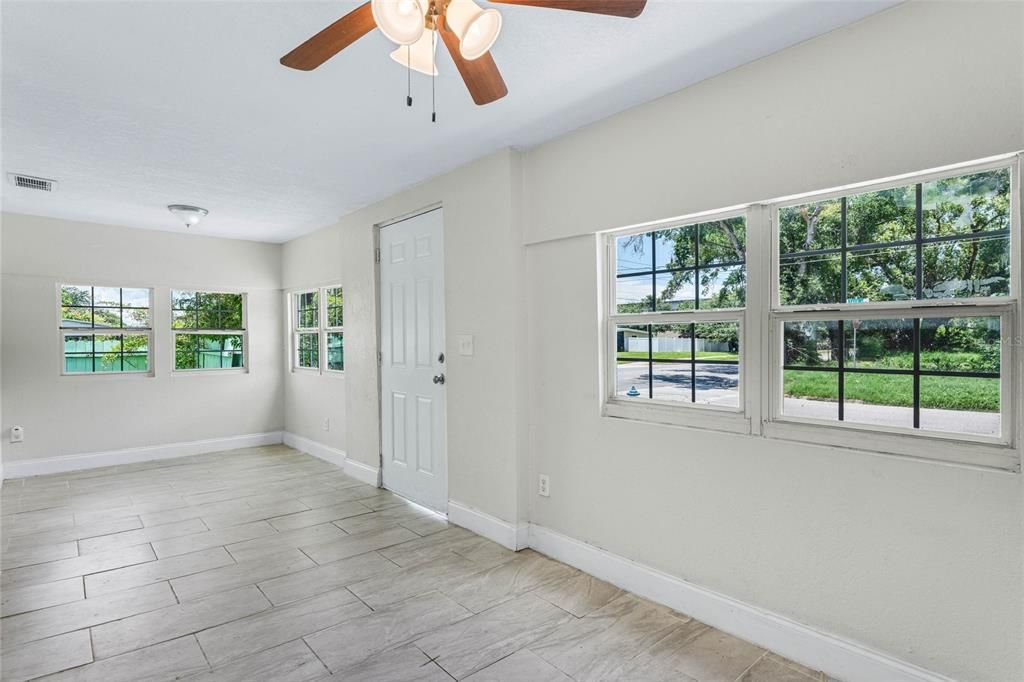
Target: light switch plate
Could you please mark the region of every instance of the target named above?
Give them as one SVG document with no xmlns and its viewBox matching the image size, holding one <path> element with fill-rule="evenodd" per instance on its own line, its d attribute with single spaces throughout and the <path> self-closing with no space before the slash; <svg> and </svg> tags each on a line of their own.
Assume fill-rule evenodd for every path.
<svg viewBox="0 0 1024 682">
<path fill-rule="evenodd" d="M 459 335 L 457 338 L 457 347 L 459 355 L 466 356 L 472 356 L 474 353 L 474 340 L 472 335 Z"/>
</svg>

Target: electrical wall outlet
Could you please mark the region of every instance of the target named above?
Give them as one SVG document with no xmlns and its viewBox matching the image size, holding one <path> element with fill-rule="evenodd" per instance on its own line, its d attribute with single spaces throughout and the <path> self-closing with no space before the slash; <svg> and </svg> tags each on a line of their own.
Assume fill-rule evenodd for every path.
<svg viewBox="0 0 1024 682">
<path fill-rule="evenodd" d="M 550 485 L 549 476 L 545 474 L 540 474 L 538 482 L 538 495 L 546 497 L 550 496 Z"/>
<path fill-rule="evenodd" d="M 24 438 L 24 429 L 20 426 L 13 426 L 10 430 L 10 443 L 18 443 L 23 442 Z"/>
<path fill-rule="evenodd" d="M 322 423 L 322 429 L 325 431 L 330 431 L 330 419 L 328 418 L 323 418 Z"/>
</svg>

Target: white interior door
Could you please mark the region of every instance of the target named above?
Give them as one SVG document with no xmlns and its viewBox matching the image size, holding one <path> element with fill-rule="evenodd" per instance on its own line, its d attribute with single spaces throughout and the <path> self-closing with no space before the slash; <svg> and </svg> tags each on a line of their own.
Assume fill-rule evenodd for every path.
<svg viewBox="0 0 1024 682">
<path fill-rule="evenodd" d="M 420 504 L 444 513 L 447 509 L 446 414 L 444 376 L 444 259 L 442 210 L 436 209 L 380 229 L 381 377 L 383 483 L 385 487 Z"/>
</svg>

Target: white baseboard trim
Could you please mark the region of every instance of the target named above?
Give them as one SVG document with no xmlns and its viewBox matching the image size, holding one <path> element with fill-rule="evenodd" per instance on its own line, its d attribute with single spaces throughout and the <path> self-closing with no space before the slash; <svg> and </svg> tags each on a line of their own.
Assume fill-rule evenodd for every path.
<svg viewBox="0 0 1024 682">
<path fill-rule="evenodd" d="M 379 467 L 374 467 L 347 457 L 347 453 L 342 450 L 328 446 L 313 440 L 286 431 L 283 435 L 283 442 L 287 445 L 301 451 L 333 464 L 343 469 L 344 473 L 362 482 L 380 488 L 380 472 Z"/>
<path fill-rule="evenodd" d="M 340 468 L 344 467 L 347 456 L 345 451 L 334 448 L 295 434 L 287 431 L 283 433 L 283 443 L 288 446 L 306 453 L 335 465 Z"/>
<path fill-rule="evenodd" d="M 344 469 L 345 473 L 350 476 L 372 486 L 381 487 L 381 473 L 379 467 L 371 466 L 350 458 L 345 460 Z"/>
<path fill-rule="evenodd" d="M 123 449 L 36 459 L 4 462 L 3 473 L 4 478 L 18 478 L 128 464 L 161 459 L 177 458 L 227 450 L 277 444 L 282 442 L 283 435 L 281 431 L 269 432 Z"/>
<path fill-rule="evenodd" d="M 719 629 L 847 682 L 878 682 L 953 682 L 949 678 L 866 647 L 814 629 L 791 619 L 756 607 L 632 561 L 597 547 L 535 524 L 529 524 L 529 544 L 533 549 L 653 601 L 669 607 Z"/>
<path fill-rule="evenodd" d="M 528 531 L 528 526 L 524 524 L 517 526 L 486 513 L 454 500 L 448 500 L 448 518 L 451 523 L 466 528 L 511 550 L 518 550 L 527 547 Z"/>
</svg>

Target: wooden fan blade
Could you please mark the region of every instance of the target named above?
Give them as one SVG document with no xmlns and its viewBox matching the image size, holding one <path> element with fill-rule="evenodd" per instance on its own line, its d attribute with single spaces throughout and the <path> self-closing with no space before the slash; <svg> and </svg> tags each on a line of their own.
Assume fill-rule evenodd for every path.
<svg viewBox="0 0 1024 682">
<path fill-rule="evenodd" d="M 630 18 L 634 18 L 640 15 L 644 9 L 647 0 L 489 0 L 492 2 L 502 4 L 522 5 L 593 13 Z"/>
<path fill-rule="evenodd" d="M 474 60 L 467 60 L 460 54 L 459 40 L 455 33 L 448 28 L 446 21 L 442 20 L 438 22 L 438 32 L 446 46 L 475 103 L 479 105 L 484 105 L 500 99 L 508 93 L 507 87 L 492 57 L 489 52 Z"/>
<path fill-rule="evenodd" d="M 285 66 L 304 71 L 313 70 L 376 27 L 372 12 L 370 2 L 366 2 L 312 37 L 281 58 L 280 63 Z"/>
</svg>

